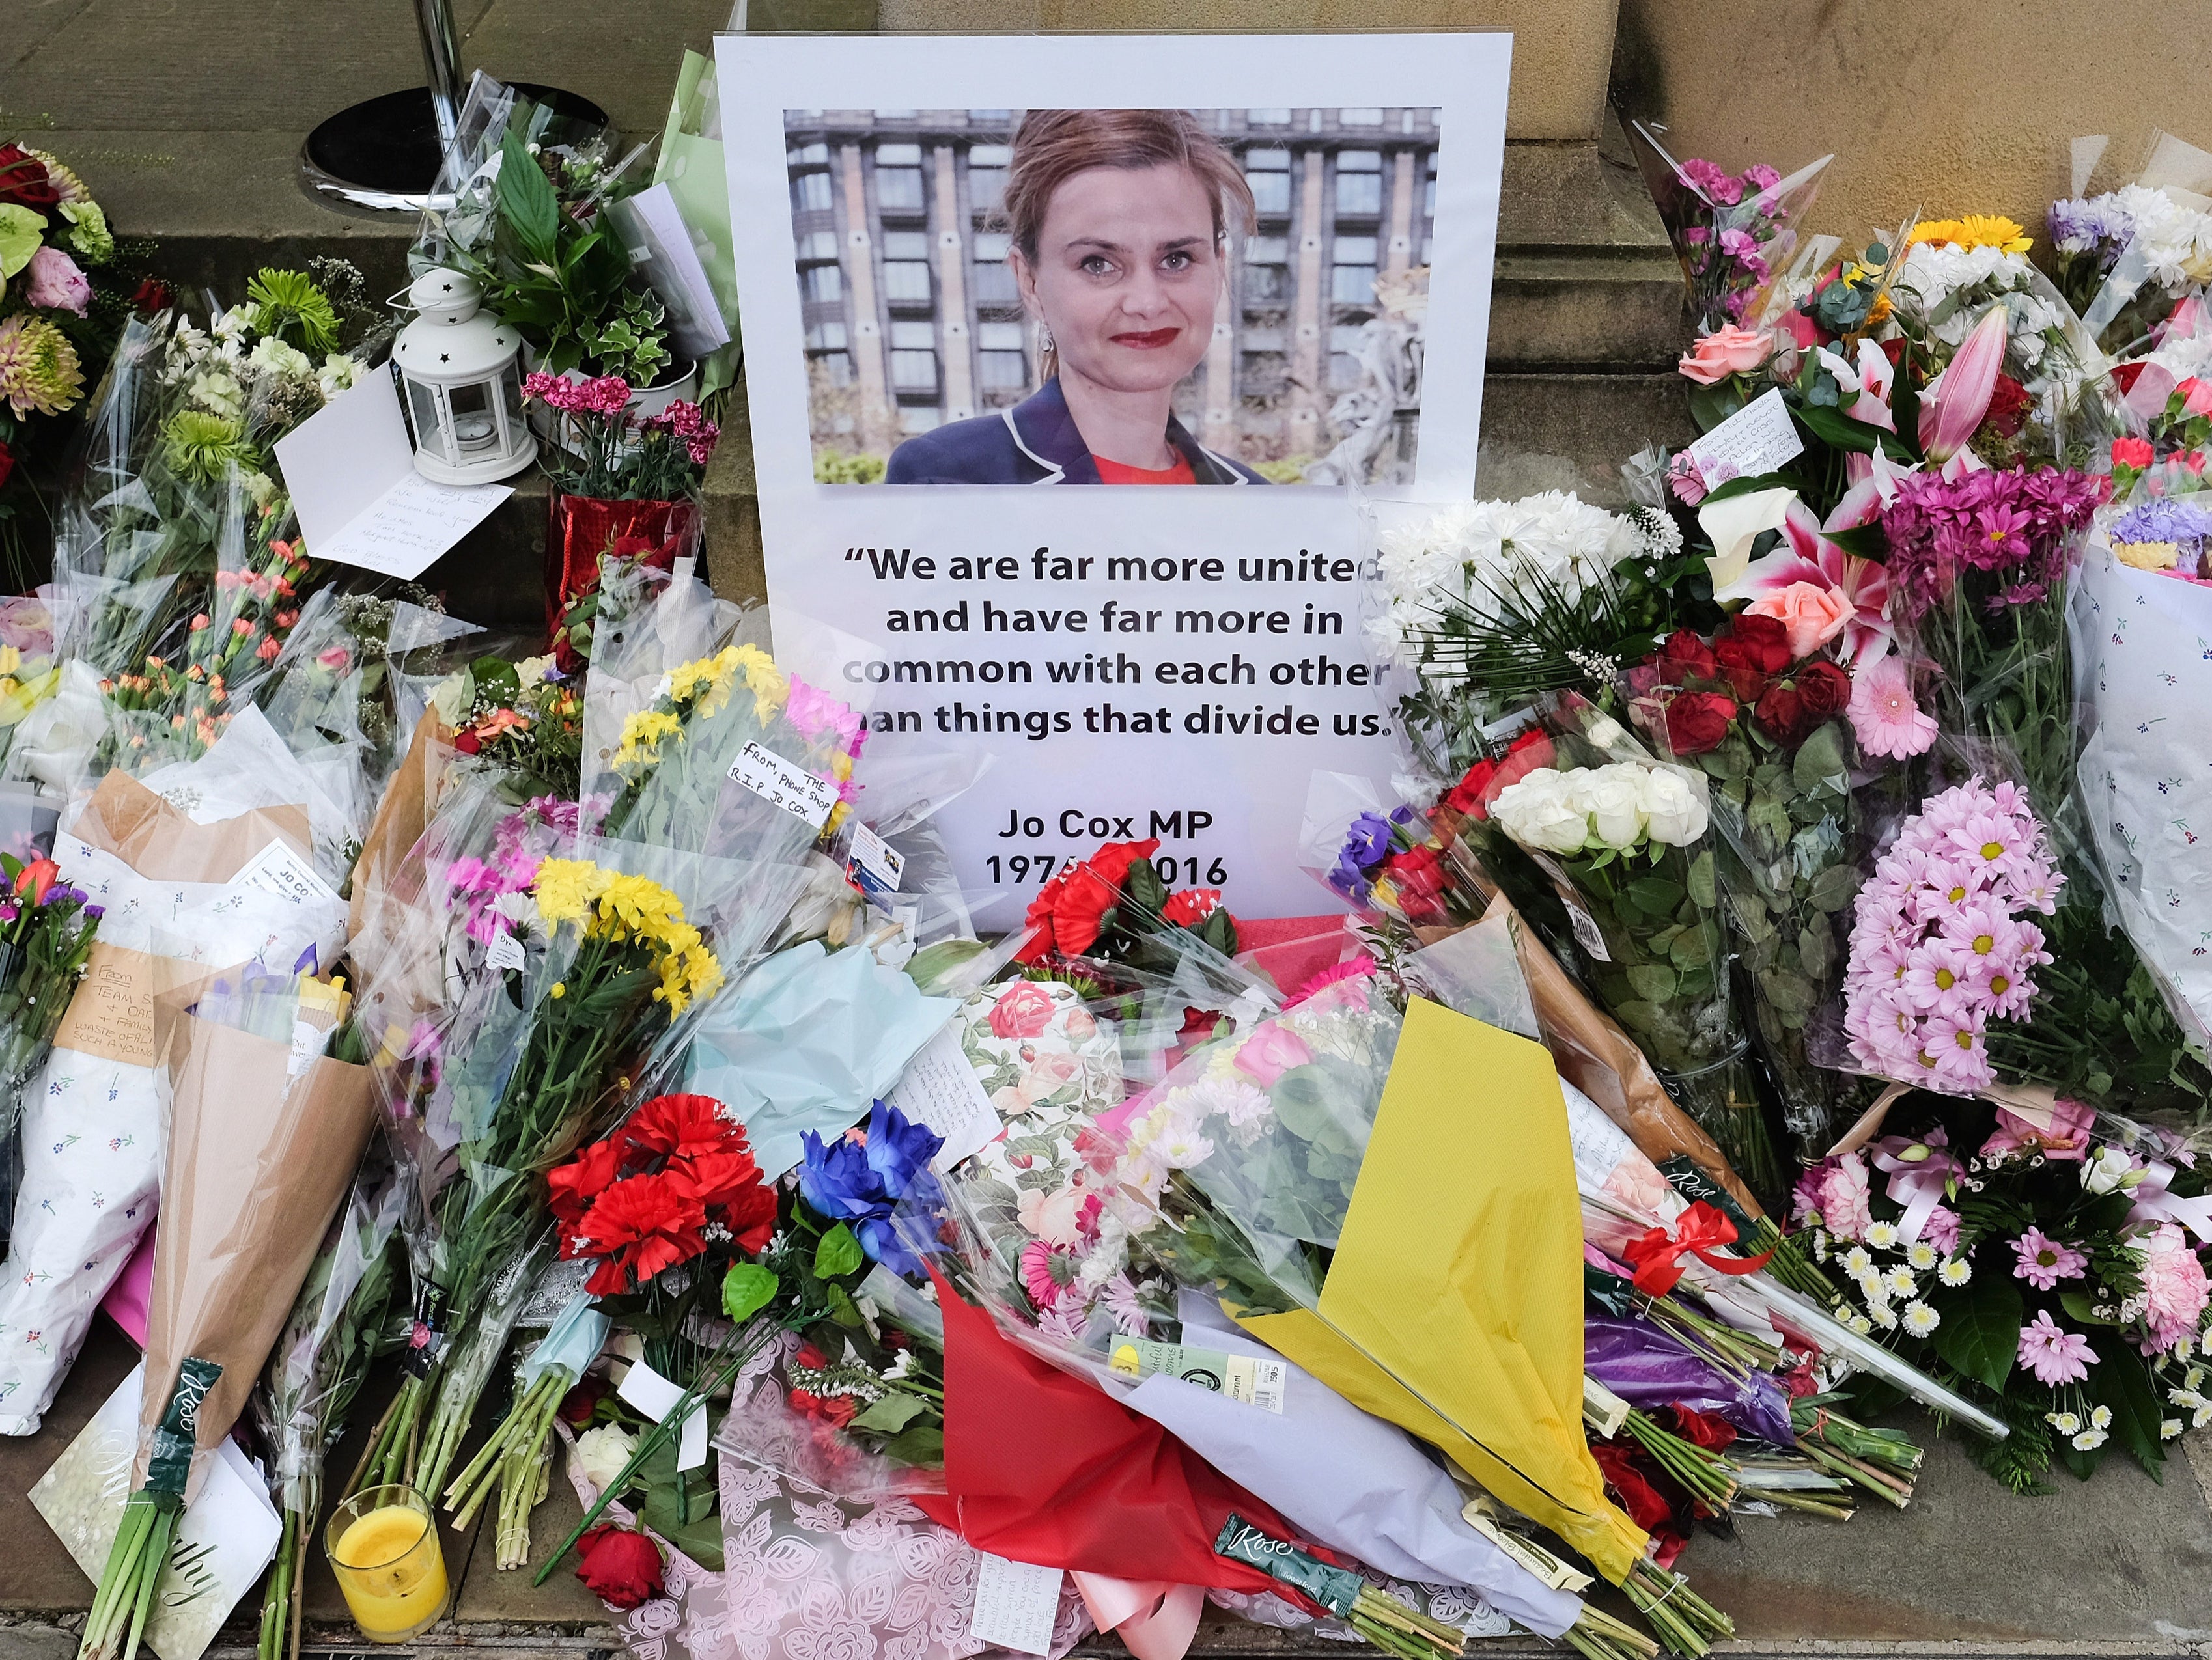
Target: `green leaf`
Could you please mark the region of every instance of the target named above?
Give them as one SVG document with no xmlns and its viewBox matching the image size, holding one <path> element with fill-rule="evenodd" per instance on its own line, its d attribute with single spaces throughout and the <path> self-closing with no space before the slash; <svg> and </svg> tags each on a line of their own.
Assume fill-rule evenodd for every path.
<svg viewBox="0 0 2212 1660">
<path fill-rule="evenodd" d="M 520 125 L 510 124 L 506 133 L 498 180 L 501 216 L 527 252 L 542 261 L 553 258 L 557 238 L 560 209 L 553 188 L 525 143 Z"/>
<path fill-rule="evenodd" d="M 1809 1012 L 1817 1000 L 1814 984 L 1802 975 L 1776 967 L 1762 976 L 1759 984 L 1767 1001 L 1778 1011 L 1786 1015 L 1803 1015 Z"/>
<path fill-rule="evenodd" d="M 2094 1393 L 2113 1414 L 2112 1430 L 2114 1439 L 2126 1447 L 2154 1479 L 2161 1481 L 2165 1455 L 2160 1433 L 2164 1411 L 2153 1378 L 2141 1360 L 2115 1342 L 2100 1348 L 2101 1360 L 2092 1370 L 2090 1383 Z"/>
<path fill-rule="evenodd" d="M 638 1474 L 646 1481 L 646 1494 L 638 1512 L 641 1523 L 713 1572 L 720 1572 L 724 1547 L 720 1519 L 716 1512 L 714 1484 L 703 1469 L 681 1475 L 674 1469 L 679 1449 L 676 1437 L 672 1437 L 642 1463 Z"/>
<path fill-rule="evenodd" d="M 1626 890 L 1629 897 L 1638 908 L 1655 918 L 1669 918 L 1681 902 L 1684 890 L 1681 886 L 1663 877 L 1646 876 L 1628 883 Z"/>
<path fill-rule="evenodd" d="M 721 1297 L 725 1315 L 734 1322 L 742 1323 L 769 1305 L 779 1289 L 778 1277 L 773 1271 L 758 1263 L 740 1263 L 732 1266 L 724 1278 Z"/>
<path fill-rule="evenodd" d="M 823 1236 L 816 1248 L 813 1264 L 815 1272 L 823 1279 L 833 1279 L 854 1273 L 866 1260 L 865 1253 L 856 1238 L 844 1222 L 838 1222 Z"/>
<path fill-rule="evenodd" d="M 1821 726 L 1802 743 L 1792 766 L 1792 780 L 1799 791 L 1809 797 L 1826 792 L 1839 796 L 1848 792 L 1848 765 L 1840 723 L 1832 721 Z"/>
<path fill-rule="evenodd" d="M 913 1467 L 929 1468 L 941 1467 L 944 1461 L 943 1430 L 936 1427 L 916 1426 L 903 1432 L 882 1447 L 884 1456 L 896 1462 Z"/>
<path fill-rule="evenodd" d="M 2087 1325 L 2117 1326 L 2118 1321 L 2109 1315 L 2100 1316 L 2094 1312 L 2094 1303 L 2090 1293 L 2081 1289 L 2063 1289 L 2059 1293 L 2061 1304 L 2071 1319 L 2081 1324 Z"/>
<path fill-rule="evenodd" d="M 1744 407 L 1745 398 L 1729 379 L 1712 385 L 1692 385 L 1688 394 L 1689 410 L 1702 433 L 1709 432 Z"/>
<path fill-rule="evenodd" d="M 2001 1392 L 2017 1360 L 2023 1305 L 2017 1282 L 2008 1276 L 1986 1273 L 1960 1292 L 1938 1295 L 1931 1291 L 1930 1299 L 1942 1319 L 1931 1339 L 1937 1354 L 1956 1371 Z"/>
<path fill-rule="evenodd" d="M 1132 861 L 1125 880 L 1124 888 L 1127 898 L 1146 912 L 1157 913 L 1163 907 L 1168 895 L 1166 888 L 1149 858 Z"/>
<path fill-rule="evenodd" d="M 1700 852 L 1690 863 L 1686 876 L 1686 888 L 1691 900 L 1702 909 L 1711 909 L 1716 903 L 1715 860 L 1713 851 L 1709 848 Z"/>
<path fill-rule="evenodd" d="M 1834 957 L 1833 930 L 1824 920 L 1801 929 L 1798 938 L 1799 962 L 1807 974 L 1816 978 L 1826 976 L 1832 965 Z"/>
<path fill-rule="evenodd" d="M 1807 889 L 1808 900 L 1820 912 L 1831 913 L 1842 910 L 1852 901 L 1859 885 L 1859 872 L 1847 865 L 1835 865 L 1824 869 L 1814 877 Z"/>
<path fill-rule="evenodd" d="M 1844 530 L 1822 531 L 1822 539 L 1836 545 L 1847 554 L 1858 557 L 1881 559 L 1887 553 L 1887 530 L 1878 519 L 1869 524 Z"/>
<path fill-rule="evenodd" d="M 833 1282 L 826 1286 L 825 1301 L 830 1318 L 840 1325 L 856 1330 L 863 1328 L 866 1323 L 859 1310 L 843 1287 Z"/>
<path fill-rule="evenodd" d="M 1879 444 L 1896 459 L 1906 461 L 1915 459 L 1908 447 L 1883 429 L 1852 419 L 1834 409 L 1805 404 L 1792 410 L 1801 423 L 1817 439 L 1834 448 L 1862 454 L 1872 454 Z"/>
<path fill-rule="evenodd" d="M 872 1431 L 889 1435 L 896 1434 L 927 1409 L 927 1403 L 920 1397 L 902 1392 L 893 1392 L 886 1395 L 851 1420 L 848 1426 L 851 1429 Z"/>
<path fill-rule="evenodd" d="M 1662 965 L 1638 965 L 1628 968 L 1627 977 L 1638 998 L 1652 1003 L 1662 1003 L 1672 998 L 1676 991 L 1680 979 L 1674 969 Z"/>
</svg>

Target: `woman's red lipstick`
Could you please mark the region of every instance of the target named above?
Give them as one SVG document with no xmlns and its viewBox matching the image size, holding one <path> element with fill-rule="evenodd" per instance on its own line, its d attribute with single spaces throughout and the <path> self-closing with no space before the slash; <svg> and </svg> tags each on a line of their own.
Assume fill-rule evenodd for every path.
<svg viewBox="0 0 2212 1660">
<path fill-rule="evenodd" d="M 1119 333 L 1110 336 L 1115 343 L 1140 349 L 1156 348 L 1170 343 L 1182 331 L 1179 327 L 1169 327 L 1146 332 Z"/>
</svg>

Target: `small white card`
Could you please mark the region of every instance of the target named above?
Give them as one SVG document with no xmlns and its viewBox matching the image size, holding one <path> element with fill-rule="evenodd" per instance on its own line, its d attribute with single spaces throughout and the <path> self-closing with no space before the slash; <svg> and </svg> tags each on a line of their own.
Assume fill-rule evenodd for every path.
<svg viewBox="0 0 2212 1660">
<path fill-rule="evenodd" d="M 1688 445 L 1688 451 L 1710 488 L 1733 477 L 1753 477 L 1775 472 L 1804 451 L 1779 388 L 1774 388 L 1756 398 Z"/>
<path fill-rule="evenodd" d="M 521 970 L 526 964 L 526 948 L 511 930 L 502 930 L 495 934 L 489 944 L 487 954 L 487 963 L 495 971 Z"/>
<path fill-rule="evenodd" d="M 908 1118 L 944 1137 L 944 1144 L 932 1160 L 932 1169 L 941 1174 L 998 1136 L 1002 1128 L 1000 1118 L 965 1055 L 956 1021 L 944 1027 L 914 1055 L 890 1093 L 888 1100 Z"/>
<path fill-rule="evenodd" d="M 487 517 L 514 491 L 507 484 L 453 487 L 434 482 L 417 473 L 399 395 L 388 372 L 373 371 L 278 441 L 274 448 L 309 553 L 316 558 L 346 563 L 400 579 L 413 579 Z"/>
<path fill-rule="evenodd" d="M 685 1391 L 641 1361 L 631 1365 L 617 1390 L 618 1396 L 658 1424 L 677 1407 Z M 695 1406 L 683 1426 L 679 1436 L 678 1465 L 679 1472 L 696 1468 L 705 1463 L 708 1447 L 707 1409 L 703 1403 Z"/>
<path fill-rule="evenodd" d="M 902 876 L 904 857 L 868 826 L 861 823 L 854 827 L 848 875 L 871 897 L 887 897 L 896 894 Z"/>
<path fill-rule="evenodd" d="M 298 903 L 337 902 L 340 896 L 314 869 L 313 863 L 280 839 L 272 839 L 266 846 L 236 873 L 233 880 Z"/>
<path fill-rule="evenodd" d="M 611 219 L 633 264 L 665 305 L 671 336 L 678 350 L 696 360 L 729 342 L 731 336 L 703 265 L 699 246 L 668 185 L 664 182 L 611 205 Z"/>
<path fill-rule="evenodd" d="M 1033 1656 L 1045 1657 L 1050 1653 L 1063 1577 L 1062 1569 L 1013 1561 L 988 1553 L 981 1553 L 969 1634 L 975 1639 Z"/>
<path fill-rule="evenodd" d="M 772 804 L 791 812 L 817 829 L 824 824 L 838 800 L 836 787 L 757 742 L 748 741 L 727 775 Z"/>
</svg>

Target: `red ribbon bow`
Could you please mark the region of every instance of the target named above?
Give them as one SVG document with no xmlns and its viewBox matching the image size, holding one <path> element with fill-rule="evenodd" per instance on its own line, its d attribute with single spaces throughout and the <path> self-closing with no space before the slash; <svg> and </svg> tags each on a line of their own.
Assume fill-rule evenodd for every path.
<svg viewBox="0 0 2212 1660">
<path fill-rule="evenodd" d="M 1713 1205 L 1701 1200 L 1691 1205 L 1678 1220 L 1678 1232 L 1671 1236 L 1665 1227 L 1653 1227 L 1626 1245 L 1623 1256 L 1634 1270 L 1633 1281 L 1638 1288 L 1652 1296 L 1664 1295 L 1674 1288 L 1682 1276 L 1681 1257 L 1687 1252 L 1720 1273 L 1739 1276 L 1755 1272 L 1767 1263 L 1773 1253 L 1770 1251 L 1753 1258 L 1718 1257 L 1713 1254 L 1715 1248 L 1736 1243 L 1739 1235 L 1735 1224 Z"/>
</svg>

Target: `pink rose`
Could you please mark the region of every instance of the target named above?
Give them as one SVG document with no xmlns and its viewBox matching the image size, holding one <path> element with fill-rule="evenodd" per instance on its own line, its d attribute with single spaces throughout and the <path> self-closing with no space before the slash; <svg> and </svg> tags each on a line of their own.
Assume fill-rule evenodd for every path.
<svg viewBox="0 0 2212 1660">
<path fill-rule="evenodd" d="M 1702 385 L 1711 385 L 1735 373 L 1748 373 L 1766 361 L 1773 346 L 1766 332 L 1726 326 L 1698 338 L 1691 353 L 1685 354 L 1677 366 L 1681 374 Z"/>
<path fill-rule="evenodd" d="M 2212 384 L 2193 376 L 2181 381 L 2174 390 L 2184 399 L 2183 414 L 2188 416 L 2197 416 L 2212 414 Z M 34 255 L 33 269 L 36 269 L 37 258 Z M 32 304 L 41 304 L 34 296 Z"/>
<path fill-rule="evenodd" d="M 1856 615 L 1856 608 L 1840 587 L 1826 587 L 1802 579 L 1756 600 L 1746 608 L 1748 615 L 1772 617 L 1784 624 L 1793 659 L 1802 660 L 1839 635 Z"/>
<path fill-rule="evenodd" d="M 1093 1197 L 1072 1185 L 1049 1193 L 1039 1189 L 1023 1190 L 1018 1203 L 1018 1220 L 1024 1230 L 1054 1245 L 1073 1246 L 1080 1239 L 1085 1202 Z"/>
<path fill-rule="evenodd" d="M 67 254 L 57 248 L 42 245 L 33 252 L 26 269 L 25 300 L 32 307 L 68 311 L 82 318 L 87 314 L 91 294 L 88 281 Z"/>
<path fill-rule="evenodd" d="M 1264 1087 L 1272 1087 L 1285 1072 L 1311 1061 L 1312 1052 L 1302 1038 L 1278 1023 L 1271 1021 L 1261 1025 L 1239 1049 L 1235 1059 L 1235 1067 Z"/>
<path fill-rule="evenodd" d="M 1009 988 L 994 1003 L 987 1020 L 993 1034 L 1002 1039 L 1024 1039 L 1036 1037 L 1048 1029 L 1054 1008 L 1050 996 L 1035 982 L 1022 981 Z"/>
</svg>

